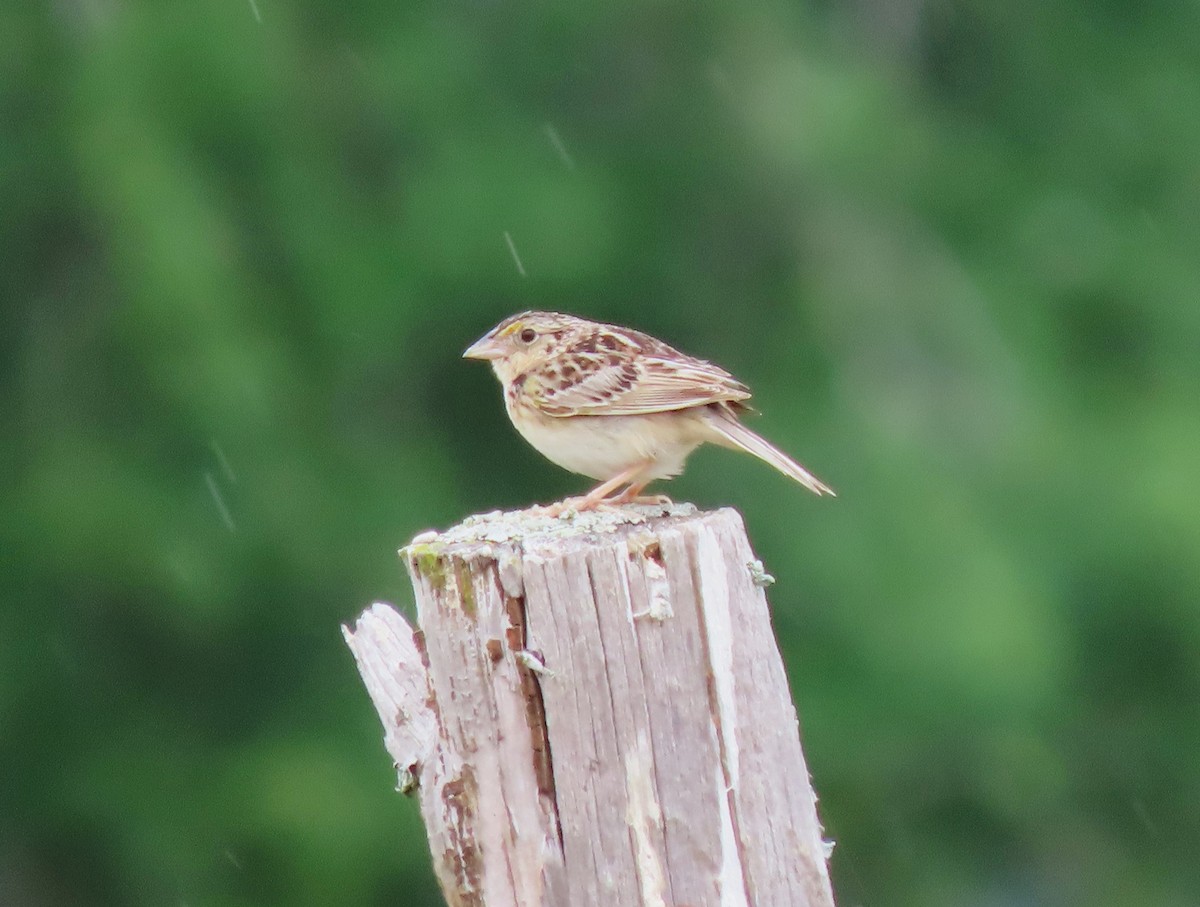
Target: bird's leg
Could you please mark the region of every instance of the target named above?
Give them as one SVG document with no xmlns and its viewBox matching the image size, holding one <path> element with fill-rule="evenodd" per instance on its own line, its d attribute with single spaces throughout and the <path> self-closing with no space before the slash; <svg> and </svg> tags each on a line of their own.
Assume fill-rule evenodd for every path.
<svg viewBox="0 0 1200 907">
<path fill-rule="evenodd" d="M 615 498 L 613 502 L 624 504 L 629 503 L 656 506 L 673 504 L 670 498 L 665 495 L 642 495 L 641 493 L 649 482 L 634 482 L 629 485 L 624 492 Z"/>
<path fill-rule="evenodd" d="M 634 478 L 645 469 L 647 464 L 643 463 L 636 463 L 596 487 L 580 500 L 575 509 L 580 512 L 594 509 L 604 503 L 624 503 L 624 494 L 610 498 L 611 494 L 623 486 L 631 483 Z"/>
<path fill-rule="evenodd" d="M 597 486 L 585 496 L 568 498 L 546 507 L 545 512 L 551 516 L 558 516 L 569 509 L 578 512 L 594 510 L 603 505 L 614 503 L 625 503 L 626 493 L 610 498 L 611 494 L 623 486 L 628 485 L 632 488 L 635 484 L 634 480 L 637 475 L 646 469 L 649 463 L 639 462 L 629 467 Z M 643 488 L 646 482 L 636 486 L 636 490 Z"/>
</svg>

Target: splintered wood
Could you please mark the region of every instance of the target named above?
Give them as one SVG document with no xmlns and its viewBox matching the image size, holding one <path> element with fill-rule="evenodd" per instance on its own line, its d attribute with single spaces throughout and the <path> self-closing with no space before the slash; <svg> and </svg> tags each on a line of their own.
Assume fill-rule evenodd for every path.
<svg viewBox="0 0 1200 907">
<path fill-rule="evenodd" d="M 444 534 L 425 533 L 402 551 L 416 591 L 418 631 L 385 605 L 375 605 L 345 634 L 385 728 L 385 743 L 396 764 L 402 789 L 416 788 L 439 881 L 451 907 L 832 907 L 824 844 L 784 669 L 772 633 L 761 576 L 738 513 L 674 506 L 589 513 L 562 520 L 525 512 L 474 517 Z"/>
</svg>

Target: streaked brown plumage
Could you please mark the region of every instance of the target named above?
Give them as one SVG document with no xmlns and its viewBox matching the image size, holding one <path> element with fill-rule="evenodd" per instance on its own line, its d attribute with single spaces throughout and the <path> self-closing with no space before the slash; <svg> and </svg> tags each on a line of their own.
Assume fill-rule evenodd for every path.
<svg viewBox="0 0 1200 907">
<path fill-rule="evenodd" d="M 565 503 L 582 511 L 606 502 L 622 503 L 636 501 L 647 483 L 679 474 L 690 451 L 707 442 L 751 453 L 819 495 L 834 492 L 795 461 L 740 423 L 738 415 L 748 410 L 749 389 L 716 365 L 684 354 L 642 332 L 556 313 L 527 312 L 505 319 L 464 352 L 464 357 L 489 360 L 504 389 L 506 408 L 515 427 L 536 450 L 561 467 L 602 481 L 589 495 Z"/>
</svg>

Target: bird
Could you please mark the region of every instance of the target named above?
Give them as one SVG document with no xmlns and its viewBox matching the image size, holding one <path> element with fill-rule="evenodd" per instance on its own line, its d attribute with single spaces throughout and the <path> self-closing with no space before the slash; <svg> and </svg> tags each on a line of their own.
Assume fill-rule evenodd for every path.
<svg viewBox="0 0 1200 907">
<path fill-rule="evenodd" d="M 515 428 L 531 446 L 556 465 L 601 482 L 588 493 L 551 506 L 560 514 L 569 509 L 580 512 L 629 503 L 669 503 L 665 497 L 641 494 L 650 481 L 673 478 L 682 472 L 687 456 L 701 444 L 710 443 L 752 454 L 816 494 L 834 496 L 834 490 L 739 420 L 749 411 L 750 390 L 721 367 L 680 352 L 652 336 L 633 329 L 554 312 L 528 311 L 507 317 L 464 351 L 463 358 L 488 361 L 502 386 L 506 410 Z"/>
</svg>

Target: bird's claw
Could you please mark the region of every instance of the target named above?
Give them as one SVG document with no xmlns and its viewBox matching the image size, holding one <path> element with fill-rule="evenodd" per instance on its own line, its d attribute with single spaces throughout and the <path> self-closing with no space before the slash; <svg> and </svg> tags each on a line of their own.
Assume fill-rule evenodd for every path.
<svg viewBox="0 0 1200 907">
<path fill-rule="evenodd" d="M 538 514 L 554 518 L 568 517 L 587 512 L 619 512 L 624 505 L 631 504 L 654 506 L 666 506 L 673 503 L 666 495 L 631 495 L 621 494 L 602 498 L 594 498 L 586 495 L 565 498 L 561 501 L 535 507 L 533 511 Z"/>
<path fill-rule="evenodd" d="M 633 504 L 660 507 L 658 506 L 669 506 L 674 503 L 669 497 L 663 494 L 656 494 L 654 495 L 639 495 L 628 498 L 621 498 L 620 502 L 624 504 Z"/>
</svg>

